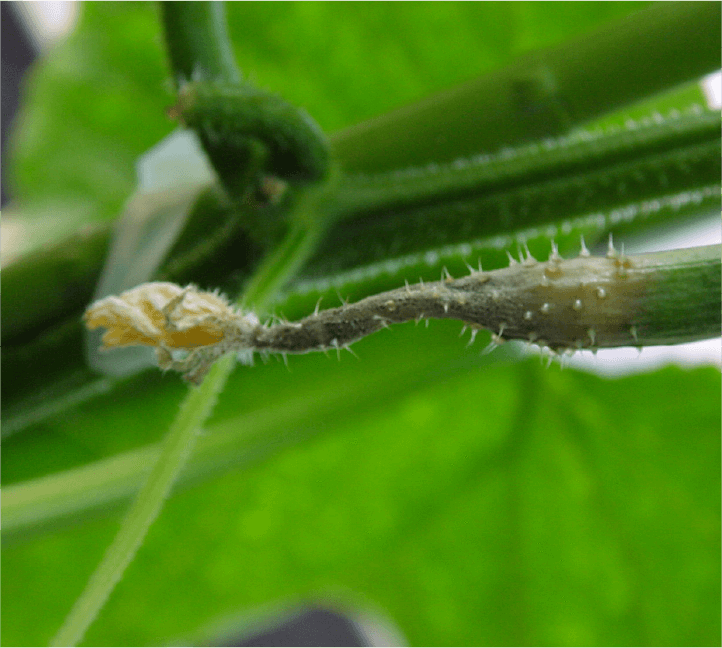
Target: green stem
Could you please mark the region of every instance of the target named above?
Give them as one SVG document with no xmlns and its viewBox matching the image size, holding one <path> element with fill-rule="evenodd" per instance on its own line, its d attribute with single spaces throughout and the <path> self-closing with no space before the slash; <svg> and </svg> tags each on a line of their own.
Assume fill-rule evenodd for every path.
<svg viewBox="0 0 722 648">
<path fill-rule="evenodd" d="M 583 174 L 599 173 L 608 177 L 606 194 L 614 184 L 610 176 L 622 165 L 629 165 L 624 178 L 618 180 L 629 185 L 635 173 L 658 180 L 663 175 L 669 183 L 669 177 L 682 163 L 681 157 L 699 158 L 701 149 L 712 148 L 710 162 L 719 157 L 720 116 L 717 110 L 673 117 L 641 120 L 627 127 L 608 131 L 579 131 L 572 136 L 553 138 L 518 147 L 504 147 L 499 153 L 458 159 L 451 163 L 412 167 L 383 173 L 344 175 L 332 200 L 332 210 L 343 216 L 363 221 L 369 212 L 389 212 L 420 205 L 425 205 L 478 195 L 487 196 L 508 188 L 527 188 L 546 181 L 550 184 L 563 177 L 577 178 Z M 630 193 L 628 188 L 623 199 L 628 200 Z M 712 168 L 709 177 L 716 176 Z M 648 182 L 649 189 L 656 183 Z"/>
<path fill-rule="evenodd" d="M 159 3 L 161 18 L 163 23 L 166 43 L 175 80 L 196 80 L 202 79 L 224 81 L 230 83 L 241 83 L 241 73 L 235 62 L 227 31 L 224 2 L 184 2 L 168 1 Z"/>
<path fill-rule="evenodd" d="M 322 237 L 322 227 L 311 224 L 295 222 L 291 226 L 285 239 L 273 254 L 268 257 L 251 280 L 239 301 L 239 303 L 258 312 L 264 312 L 285 283 L 295 275 L 300 268 L 313 253 Z"/>
<path fill-rule="evenodd" d="M 72 646 L 78 643 L 105 603 L 141 544 L 150 526 L 157 516 L 175 481 L 191 451 L 198 431 L 209 415 L 233 367 L 233 357 L 226 357 L 216 364 L 198 389 L 191 389 L 169 431 L 160 454 L 153 470 L 131 507 L 118 533 L 52 642 L 52 646 Z"/>
<path fill-rule="evenodd" d="M 720 2 L 669 2 L 659 3 L 582 37 L 552 48 L 531 52 L 504 68 L 337 133 L 330 138 L 339 163 L 348 172 L 388 170 L 399 167 L 445 161 L 564 132 L 571 127 L 682 83 L 696 79 L 719 68 L 720 36 Z"/>
<path fill-rule="evenodd" d="M 430 247 L 431 236 L 419 236 L 420 231 L 433 233 L 433 247 L 455 245 L 524 228 L 538 227 L 568 218 L 595 213 L 717 184 L 720 176 L 720 114 L 705 111 L 700 115 L 688 115 L 635 124 L 616 133 L 582 132 L 575 136 L 552 139 L 519 148 L 504 148 L 499 154 L 379 174 L 362 174 L 342 177 L 339 188 L 328 202 L 329 220 L 338 219 L 308 270 L 317 275 L 392 258 L 406 256 Z"/>
<path fill-rule="evenodd" d="M 719 245 L 668 251 L 648 256 L 654 263 L 649 262 L 656 274 L 639 306 L 635 319 L 639 344 L 676 344 L 714 337 L 720 335 L 720 320 L 722 312 L 722 291 L 721 250 Z"/>
</svg>

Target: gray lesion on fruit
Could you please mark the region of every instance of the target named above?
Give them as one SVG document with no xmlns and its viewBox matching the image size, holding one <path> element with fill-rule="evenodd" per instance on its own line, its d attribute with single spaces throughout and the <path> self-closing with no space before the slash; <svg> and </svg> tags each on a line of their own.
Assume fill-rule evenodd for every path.
<svg viewBox="0 0 722 648">
<path fill-rule="evenodd" d="M 217 294 L 166 284 L 145 284 L 118 297 L 99 301 L 88 310 L 89 324 L 114 330 L 113 345 L 146 344 L 157 346 L 159 366 L 182 371 L 187 379 L 198 383 L 216 358 L 229 352 L 304 353 L 319 350 L 348 348 L 353 342 L 395 323 L 432 318 L 462 320 L 471 331 L 473 340 L 479 329 L 492 331 L 492 346 L 515 338 L 560 352 L 586 348 L 638 345 L 642 331 L 635 320 L 658 262 L 652 256 L 627 257 L 611 248 L 606 257 L 591 257 L 583 245 L 581 254 L 573 259 L 563 260 L 554 246 L 547 262 L 537 262 L 527 251 L 521 262 L 514 260 L 509 267 L 488 272 L 475 271 L 455 280 L 447 271 L 441 281 L 404 286 L 335 308 L 318 311 L 296 322 L 261 323 L 255 314 L 238 310 Z M 142 333 L 137 322 L 127 315 L 124 301 L 142 306 L 157 323 L 152 335 Z"/>
<path fill-rule="evenodd" d="M 480 307 L 471 321 L 495 330 L 500 323 L 505 323 L 504 338 L 543 341 L 552 349 L 583 348 L 594 346 L 620 346 L 634 343 L 629 332 L 638 301 L 645 291 L 646 273 L 631 274 L 631 262 L 625 257 L 604 258 L 583 256 L 564 261 L 554 253 L 548 262 L 525 267 L 523 272 L 516 266 L 488 273 L 490 280 L 487 288 L 496 291 L 497 297 L 490 306 L 483 298 L 483 292 L 476 297 Z"/>
<path fill-rule="evenodd" d="M 422 318 L 447 318 L 461 320 L 476 329 L 491 329 L 498 343 L 509 338 L 543 343 L 555 350 L 631 345 L 637 343 L 630 332 L 634 325 L 633 317 L 639 300 L 645 291 L 646 272 L 635 272 L 631 259 L 619 254 L 596 258 L 584 253 L 574 259 L 564 260 L 553 245 L 548 262 L 537 262 L 528 254 L 522 263 L 515 260 L 506 268 L 489 272 L 472 272 L 466 277 L 454 279 L 449 276 L 439 282 L 414 284 L 367 298 L 355 303 L 317 313 L 294 324 L 279 324 L 259 330 L 254 348 L 291 353 L 346 346 L 393 323 Z"/>
</svg>

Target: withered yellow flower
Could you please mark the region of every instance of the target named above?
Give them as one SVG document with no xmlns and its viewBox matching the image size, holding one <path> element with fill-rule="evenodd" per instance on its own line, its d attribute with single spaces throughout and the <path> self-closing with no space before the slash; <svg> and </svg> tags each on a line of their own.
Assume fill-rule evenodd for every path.
<svg viewBox="0 0 722 648">
<path fill-rule="evenodd" d="M 117 296 L 106 297 L 91 304 L 84 315 L 85 325 L 92 330 L 101 327 L 107 329 L 102 338 L 104 349 L 138 345 L 155 346 L 158 366 L 163 369 L 172 369 L 183 373 L 185 380 L 198 384 L 216 359 L 229 352 L 242 353 L 252 347 L 260 324 L 255 314 L 238 311 L 219 293 L 202 291 L 191 285 L 184 288 L 175 284 L 164 282 L 152 282 L 140 285 Z"/>
<path fill-rule="evenodd" d="M 223 297 L 217 294 L 197 291 L 191 287 L 184 288 L 168 282 L 145 283 L 118 296 L 109 296 L 93 303 L 84 314 L 85 325 L 92 330 L 102 326 L 108 331 L 101 337 L 105 348 L 139 345 L 162 347 L 173 349 L 190 349 L 219 343 L 225 337 L 221 322 L 232 314 L 229 304 Z"/>
</svg>

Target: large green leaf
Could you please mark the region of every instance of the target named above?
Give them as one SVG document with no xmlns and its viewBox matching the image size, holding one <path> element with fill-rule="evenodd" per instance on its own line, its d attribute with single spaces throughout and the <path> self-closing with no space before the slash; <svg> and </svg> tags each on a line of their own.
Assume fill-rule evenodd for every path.
<svg viewBox="0 0 722 648">
<path fill-rule="evenodd" d="M 712 369 L 687 372 L 671 368 L 653 375 L 610 381 L 556 368 L 544 369 L 537 362 L 480 364 L 478 353 L 463 349 L 454 324 L 396 327 L 356 346 L 361 360 L 346 356 L 341 363 L 317 355 L 292 359 L 290 373 L 280 364 L 237 372 L 205 436 L 252 433 L 258 424 L 266 427 L 240 467 L 174 496 L 86 641 L 92 645 L 159 643 L 179 634 L 193 634 L 224 616 L 269 603 L 309 599 L 329 604 L 382 610 L 414 644 L 694 645 L 714 642 L 719 632 L 719 407 L 720 373 Z M 10 535 L 4 546 L 4 642 L 8 645 L 45 644 L 77 595 L 118 525 L 116 513 L 30 535 Z M 138 397 L 134 410 L 124 402 L 106 410 L 108 426 L 97 420 L 98 434 L 120 434 L 110 423 L 120 410 L 127 410 L 152 429 L 153 415 Z M 272 374 L 278 393 L 258 394 L 253 372 Z M 89 415 L 64 416 L 57 430 L 86 426 Z"/>
<path fill-rule="evenodd" d="M 480 346 L 466 350 L 455 325 L 434 323 L 430 328 L 396 327 L 354 347 L 362 358 L 293 357 L 289 373 L 280 362 L 236 370 L 181 482 L 125 577 L 86 638 L 87 644 L 112 645 L 223 641 L 209 628 L 253 610 L 310 599 L 353 609 L 370 609 L 390 618 L 413 644 L 706 644 L 719 641 L 719 371 L 670 369 L 651 375 L 612 381 L 513 360 L 514 352 L 479 357 Z M 239 64 L 255 81 L 307 109 L 325 129 L 334 130 L 499 66 L 524 50 L 561 41 L 638 7 L 624 3 L 326 4 L 230 4 L 229 21 Z M 153 372 L 114 385 L 100 382 L 88 389 L 102 395 L 59 409 L 38 393 L 39 405 L 23 413 L 43 419 L 4 443 L 3 479 L 11 484 L 4 502 L 3 645 L 36 645 L 49 641 L 114 535 L 124 506 L 144 476 L 185 389 L 174 377 Z M 155 8 L 149 4 L 85 3 L 80 29 L 35 71 L 16 143 L 15 191 L 31 213 L 53 210 L 94 221 L 113 217 L 133 187 L 133 160 L 172 128 L 161 112 L 171 102 Z M 300 295 L 304 309 L 316 297 Z"/>
</svg>

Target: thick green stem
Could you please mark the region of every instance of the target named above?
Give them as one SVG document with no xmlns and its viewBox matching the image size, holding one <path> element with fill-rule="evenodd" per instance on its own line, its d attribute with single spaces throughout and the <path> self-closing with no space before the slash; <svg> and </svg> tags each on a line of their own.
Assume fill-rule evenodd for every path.
<svg viewBox="0 0 722 648">
<path fill-rule="evenodd" d="M 571 127 L 712 71 L 719 68 L 720 36 L 720 2 L 671 2 L 659 3 L 593 33 L 554 48 L 529 53 L 502 69 L 337 133 L 331 139 L 338 161 L 346 171 L 377 171 L 412 165 L 444 161 L 567 131 Z"/>
<path fill-rule="evenodd" d="M 656 264 L 654 278 L 641 302 L 636 317 L 639 344 L 675 344 L 718 336 L 721 332 L 722 290 L 721 250 L 719 244 L 703 247 L 651 254 Z"/>
<path fill-rule="evenodd" d="M 429 247 L 431 236 L 435 248 L 463 243 L 534 226 L 613 209 L 636 202 L 653 201 L 682 191 L 699 190 L 719 184 L 720 168 L 719 113 L 706 113 L 639 123 L 615 133 L 581 133 L 577 136 L 552 139 L 519 148 L 505 148 L 498 154 L 378 174 L 362 174 L 343 178 L 328 208 L 338 219 L 308 270 L 318 274 L 412 254 Z"/>
<path fill-rule="evenodd" d="M 708 163 L 700 167 L 702 171 L 709 169 L 709 180 L 719 174 L 713 163 L 719 158 L 720 114 L 715 111 L 665 118 L 658 114 L 656 121 L 649 118 L 615 131 L 581 131 L 569 137 L 552 138 L 519 147 L 504 147 L 499 153 L 458 159 L 451 163 L 416 166 L 384 173 L 348 175 L 343 177 L 331 204 L 334 212 L 363 221 L 365 213 L 396 212 L 403 209 L 477 195 L 485 196 L 512 188 L 528 188 L 546 181 L 551 186 L 562 177 L 577 179 L 584 174 L 590 186 L 594 185 L 593 174 L 604 176 L 605 194 L 615 194 L 618 184 L 629 185 L 632 178 L 641 174 L 656 181 L 647 183 L 646 189 L 670 189 L 670 175 L 682 166 L 682 156 L 698 161 L 702 150 L 710 149 Z M 623 198 L 627 200 L 637 187 L 628 187 Z M 624 168 L 624 177 L 614 178 L 615 170 Z M 539 209 L 532 206 L 529 211 L 537 214 Z M 663 176 L 666 182 L 658 182 Z"/>
<path fill-rule="evenodd" d="M 168 1 L 159 3 L 166 43 L 175 80 L 215 80 L 238 84 L 241 80 L 241 74 L 235 63 L 228 35 L 223 2 L 184 2 Z"/>
</svg>

